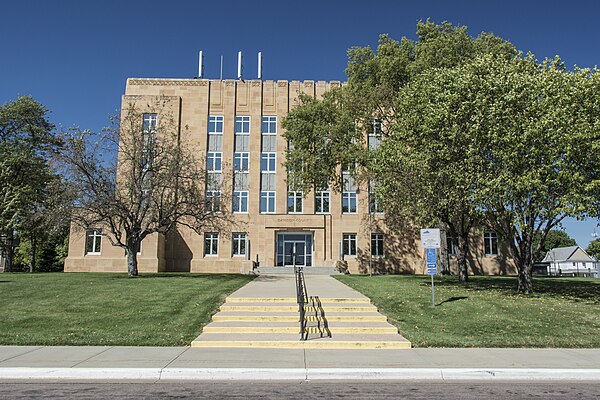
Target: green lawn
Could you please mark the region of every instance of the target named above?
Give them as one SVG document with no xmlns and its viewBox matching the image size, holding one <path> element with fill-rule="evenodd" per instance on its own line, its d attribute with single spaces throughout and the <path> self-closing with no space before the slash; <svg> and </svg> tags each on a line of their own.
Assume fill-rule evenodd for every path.
<svg viewBox="0 0 600 400">
<path fill-rule="evenodd" d="M 165 346 L 188 345 L 200 332 L 203 325 L 209 322 L 211 316 L 227 295 L 253 279 L 249 276 L 235 275 L 159 274 L 143 274 L 136 278 L 128 278 L 126 274 L 62 273 L 34 274 L 17 273 L 13 274 L 0 274 L 0 291 L 2 305 L 0 309 L 0 345 L 140 345 Z"/>
<path fill-rule="evenodd" d="M 336 277 L 341 281 L 368 296 L 400 331 L 416 347 L 531 347 L 600 348 L 600 279 L 566 278 L 534 278 L 534 294 L 529 296 L 516 294 L 517 281 L 516 277 L 472 277 L 467 285 L 460 284 L 455 277 L 435 277 L 436 308 L 431 306 L 431 278 L 427 276 L 346 276 Z"/>
</svg>

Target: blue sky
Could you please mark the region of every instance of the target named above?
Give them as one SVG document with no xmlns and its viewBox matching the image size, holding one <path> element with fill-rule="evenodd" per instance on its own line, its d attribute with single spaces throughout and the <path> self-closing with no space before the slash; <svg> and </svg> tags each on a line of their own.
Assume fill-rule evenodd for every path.
<svg viewBox="0 0 600 400">
<path fill-rule="evenodd" d="M 244 52 L 244 77 L 257 78 L 256 52 L 263 51 L 263 79 L 345 80 L 346 52 L 350 46 L 376 46 L 379 34 L 388 33 L 392 38 L 415 37 L 416 21 L 429 18 L 438 23 L 445 20 L 467 26 L 474 37 L 482 31 L 492 32 L 512 42 L 522 51 L 531 51 L 540 59 L 560 55 L 568 66 L 592 67 L 599 64 L 600 38 L 598 21 L 600 2 L 594 0 L 580 1 L 492 1 L 476 0 L 452 1 L 353 1 L 226 1 L 170 1 L 0 0 L 0 104 L 22 95 L 31 95 L 50 109 L 52 122 L 63 127 L 77 126 L 97 130 L 108 124 L 108 115 L 116 113 L 127 77 L 194 77 L 197 73 L 197 51 L 203 50 L 205 57 L 205 78 L 219 78 L 220 55 L 224 58 L 223 78 L 235 78 L 237 50 Z M 563 226 L 584 248 L 591 239 L 597 221 L 580 222 L 569 220 Z"/>
</svg>

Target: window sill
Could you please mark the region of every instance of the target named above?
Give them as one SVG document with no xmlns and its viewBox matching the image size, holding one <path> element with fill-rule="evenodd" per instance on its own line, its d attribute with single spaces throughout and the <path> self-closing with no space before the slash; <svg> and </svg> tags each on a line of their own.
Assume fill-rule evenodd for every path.
<svg viewBox="0 0 600 400">
<path fill-rule="evenodd" d="M 89 252 L 84 254 L 87 256 L 88 255 L 97 256 L 102 254 L 99 252 Z"/>
</svg>

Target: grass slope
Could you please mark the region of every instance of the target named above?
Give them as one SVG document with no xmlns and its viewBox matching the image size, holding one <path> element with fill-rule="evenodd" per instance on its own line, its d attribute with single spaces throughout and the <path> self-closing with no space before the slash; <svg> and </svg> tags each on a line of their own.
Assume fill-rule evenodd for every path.
<svg viewBox="0 0 600 400">
<path fill-rule="evenodd" d="M 166 346 L 187 345 L 198 335 L 203 325 L 209 322 L 211 315 L 228 295 L 254 278 L 240 275 L 143 274 L 136 278 L 128 278 L 126 274 L 62 273 L 44 274 L 0 274 L 0 291 L 3 305 L 0 309 L 0 345 L 133 345 Z"/>
<path fill-rule="evenodd" d="M 340 281 L 368 296 L 400 331 L 415 347 L 514 347 L 587 348 L 600 347 L 600 279 L 534 278 L 535 295 L 520 295 L 516 293 L 516 277 L 470 277 L 470 282 L 465 285 L 458 282 L 455 277 L 436 277 L 435 283 L 436 307 L 431 307 L 431 281 L 429 276 L 346 276 L 337 277 Z"/>
</svg>

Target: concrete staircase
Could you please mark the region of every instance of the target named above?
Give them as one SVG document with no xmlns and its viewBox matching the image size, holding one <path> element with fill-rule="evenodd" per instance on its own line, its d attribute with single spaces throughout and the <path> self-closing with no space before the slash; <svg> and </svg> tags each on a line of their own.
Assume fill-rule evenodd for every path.
<svg viewBox="0 0 600 400">
<path fill-rule="evenodd" d="M 308 334 L 308 340 L 300 340 L 300 329 L 298 305 L 293 297 L 250 297 L 230 296 L 220 308 L 219 312 L 213 316 L 212 322 L 205 326 L 202 333 L 192 342 L 191 347 L 251 347 L 274 348 L 326 348 L 330 349 L 383 348 L 406 349 L 411 347 L 411 343 L 398 334 L 397 328 L 388 323 L 386 317 L 379 313 L 365 296 L 319 298 L 315 296 L 309 298 L 305 317 Z M 332 281 L 338 282 L 327 276 Z"/>
<path fill-rule="evenodd" d="M 267 275 L 289 275 L 293 276 L 294 272 L 293 267 L 268 267 L 259 267 L 254 271 L 258 274 Z M 321 267 L 315 266 L 313 267 L 304 267 L 303 271 L 305 275 L 341 275 L 341 273 L 334 268 L 336 267 Z"/>
</svg>

